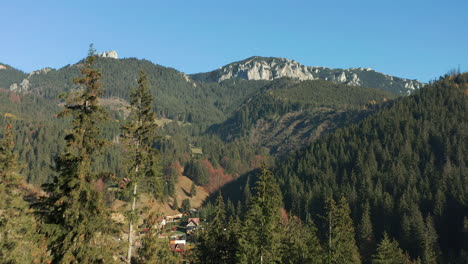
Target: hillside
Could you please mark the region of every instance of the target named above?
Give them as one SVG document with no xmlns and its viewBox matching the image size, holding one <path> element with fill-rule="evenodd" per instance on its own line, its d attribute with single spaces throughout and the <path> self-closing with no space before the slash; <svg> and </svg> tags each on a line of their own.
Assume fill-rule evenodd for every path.
<svg viewBox="0 0 468 264">
<path fill-rule="evenodd" d="M 465 263 L 468 241 L 468 204 L 466 198 L 468 194 L 468 118 L 468 73 L 460 75 L 446 76 L 410 96 L 391 101 L 359 122 L 348 125 L 320 138 L 286 158 L 277 160 L 273 170 L 283 195 L 286 209 L 292 215 L 298 216 L 306 222 L 311 220 L 317 225 L 319 237 L 324 241 L 328 241 L 326 213 L 326 200 L 330 198 L 339 199 L 344 195 L 350 204 L 356 239 L 364 262 L 369 261 L 384 233 L 396 239 L 403 250 L 409 253 L 412 259 L 421 259 L 423 263 Z M 247 173 L 236 180 L 225 185 L 221 190 L 230 215 L 243 215 L 250 199 L 253 185 L 258 179 L 258 173 Z M 213 203 L 217 194 L 213 194 L 206 204 Z"/>
<path fill-rule="evenodd" d="M 370 214 L 373 233 L 371 237 L 380 238 L 384 231 L 397 238 L 401 246 L 415 258 L 420 257 L 424 260 L 428 251 L 433 251 L 436 256 L 440 255 L 439 261 L 460 258 L 468 245 L 466 223 L 468 216 L 468 204 L 465 198 L 468 194 L 468 118 L 468 73 L 456 76 L 448 76 L 409 97 L 394 101 L 378 112 L 358 123 L 339 130 L 318 140 L 284 161 L 278 163 L 275 173 L 283 191 L 286 207 L 294 214 L 299 215 L 304 219 L 312 217 L 316 222 L 320 221 L 315 215 L 323 214 L 322 207 L 326 198 L 332 196 L 337 198 L 343 195 L 347 197 L 350 203 L 355 224 L 358 231 L 364 214 Z M 427 236 L 439 238 L 427 244 Z"/>
<path fill-rule="evenodd" d="M 390 99 L 397 98 L 395 94 L 376 89 L 351 86 L 320 80 L 299 81 L 286 78 L 281 78 L 271 82 L 251 97 L 223 123 L 214 125 L 208 130 L 212 133 L 218 134 L 227 141 L 242 137 L 248 137 L 250 142 L 268 148 L 274 153 L 285 154 L 315 140 L 323 134 L 361 119 L 376 109 L 377 105 Z"/>
<path fill-rule="evenodd" d="M 412 80 L 395 77 L 380 73 L 368 68 L 335 69 L 323 67 L 312 67 L 303 65 L 293 60 L 282 58 L 253 56 L 247 59 L 229 64 L 211 72 L 194 74 L 190 75 L 192 79 L 204 82 L 220 82 L 227 79 L 238 78 L 249 80 L 273 80 L 284 77 L 289 77 L 298 80 L 326 80 L 353 86 L 360 86 L 377 88 L 399 94 L 409 94 L 425 85 L 416 80 Z"/>
</svg>

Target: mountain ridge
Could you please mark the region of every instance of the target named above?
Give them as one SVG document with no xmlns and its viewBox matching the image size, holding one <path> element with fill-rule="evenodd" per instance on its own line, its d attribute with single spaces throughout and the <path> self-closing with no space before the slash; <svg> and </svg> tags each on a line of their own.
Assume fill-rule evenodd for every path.
<svg viewBox="0 0 468 264">
<path fill-rule="evenodd" d="M 361 68 L 337 69 L 318 66 L 306 66 L 294 60 L 285 58 L 253 56 L 246 59 L 228 64 L 210 72 L 193 74 L 190 75 L 193 80 L 204 82 L 221 82 L 228 79 L 239 78 L 249 80 L 273 80 L 284 77 L 288 77 L 302 81 L 307 80 L 326 80 L 353 86 L 360 86 L 384 89 L 399 94 L 409 94 L 425 85 L 421 82 L 417 80 L 405 79 L 374 71 L 372 68 Z"/>
</svg>

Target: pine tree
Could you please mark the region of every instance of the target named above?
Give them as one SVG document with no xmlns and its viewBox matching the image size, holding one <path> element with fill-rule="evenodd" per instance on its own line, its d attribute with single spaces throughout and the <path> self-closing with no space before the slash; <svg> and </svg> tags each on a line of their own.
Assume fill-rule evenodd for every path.
<svg viewBox="0 0 468 264">
<path fill-rule="evenodd" d="M 93 165 L 106 142 L 101 138 L 99 126 L 106 118 L 105 112 L 98 102 L 98 98 L 103 93 L 100 82 L 101 76 L 100 72 L 92 67 L 95 60 L 94 50 L 91 45 L 89 55 L 84 62 L 84 66 L 81 70 L 82 77 L 74 79 L 74 83 L 79 85 L 84 89 L 68 96 L 64 111 L 60 112 L 59 117 L 72 116 L 72 129 L 69 134 L 65 136 L 66 144 L 65 149 L 56 160 L 56 171 L 58 175 L 54 177 L 53 182 L 42 186 L 50 195 L 37 204 L 41 211 L 45 224 L 41 229 L 50 237 L 48 246 L 53 258 L 53 263 L 113 263 L 113 252 L 111 240 L 109 236 L 114 229 L 109 213 L 103 202 L 102 191 L 98 187 L 98 181 L 106 175 L 93 170 Z"/>
<path fill-rule="evenodd" d="M 333 199 L 331 199 L 327 202 L 329 234 L 328 235 L 328 263 L 361 263 L 359 252 L 355 240 L 355 232 L 353 222 L 350 216 L 351 211 L 345 198 L 342 197 L 337 206 Z"/>
<path fill-rule="evenodd" d="M 197 243 L 195 249 L 195 253 L 196 263 L 213 264 L 232 264 L 239 263 L 237 253 L 239 249 L 239 242 L 238 238 L 241 232 L 241 227 L 238 219 L 231 218 L 227 223 L 226 218 L 226 213 L 224 201 L 221 192 L 217 198 L 213 213 L 210 217 L 210 222 L 205 227 L 205 228 L 197 232 Z"/>
<path fill-rule="evenodd" d="M 172 209 L 175 210 L 179 210 L 179 205 L 178 204 L 177 197 L 174 197 L 173 202 Z"/>
<path fill-rule="evenodd" d="M 11 125 L 7 124 L 3 138 L 0 142 L 0 263 L 46 263 L 47 257 L 43 246 L 44 238 L 40 235 L 36 233 L 37 223 L 26 203 L 23 199 L 24 194 L 21 189 L 21 179 L 18 173 L 19 167 L 17 161 L 17 156 L 14 152 L 14 145 L 13 136 L 11 132 Z"/>
<path fill-rule="evenodd" d="M 433 220 L 431 216 L 426 217 L 425 226 L 425 230 L 424 234 L 423 245 L 422 262 L 426 264 L 431 264 L 438 263 L 438 259 L 440 250 L 438 246 L 437 239 L 438 239 L 436 231 L 434 225 Z"/>
<path fill-rule="evenodd" d="M 189 199 L 184 199 L 182 202 L 180 210 L 183 213 L 187 213 L 189 212 L 191 208 L 191 204 Z"/>
<path fill-rule="evenodd" d="M 304 225 L 297 217 L 290 217 L 289 221 L 282 236 L 281 245 L 282 245 L 281 250 L 282 259 L 281 263 L 296 264 L 308 263 L 313 264 L 319 264 L 324 263 L 326 254 L 324 252 L 316 233 L 316 229 L 312 221 Z"/>
<path fill-rule="evenodd" d="M 383 240 L 378 244 L 377 251 L 372 257 L 371 264 L 406 264 L 411 263 L 408 256 L 404 254 L 402 250 L 399 246 L 397 241 L 393 240 L 388 237 L 387 233 L 384 233 Z"/>
<path fill-rule="evenodd" d="M 370 208 L 369 203 L 365 203 L 362 214 L 361 221 L 358 227 L 358 242 L 360 251 L 364 261 L 368 263 L 375 247 L 374 243 L 375 243 L 372 224 L 370 216 Z"/>
<path fill-rule="evenodd" d="M 193 181 L 191 186 L 190 193 L 190 197 L 192 197 L 192 198 L 196 196 L 197 192 L 196 190 L 196 186 L 194 182 Z"/>
<path fill-rule="evenodd" d="M 143 179 L 150 186 L 150 190 L 158 199 L 161 196 L 162 190 L 161 178 L 157 170 L 158 161 L 156 151 L 153 146 L 157 136 L 156 131 L 157 127 L 155 115 L 152 109 L 152 96 L 149 90 L 147 76 L 143 71 L 140 71 L 138 81 L 138 87 L 131 92 L 130 99 L 130 114 L 128 120 L 125 125 L 121 128 L 123 133 L 122 137 L 127 148 L 127 160 L 129 161 L 127 167 L 127 174 L 131 181 L 127 187 L 132 190 L 131 205 L 131 210 L 128 214 L 129 218 L 129 243 L 127 255 L 127 262 L 131 263 L 133 242 L 133 228 L 134 224 L 137 220 L 137 216 L 135 212 L 138 195 L 138 185 Z"/>
<path fill-rule="evenodd" d="M 281 261 L 280 246 L 280 239 L 283 228 L 280 210 L 283 206 L 282 201 L 282 196 L 278 186 L 275 181 L 271 172 L 267 169 L 264 163 L 260 170 L 260 174 L 254 188 L 255 194 L 251 199 L 248 210 L 246 213 L 243 232 L 245 236 L 242 240 L 242 263 L 274 263 Z"/>
</svg>

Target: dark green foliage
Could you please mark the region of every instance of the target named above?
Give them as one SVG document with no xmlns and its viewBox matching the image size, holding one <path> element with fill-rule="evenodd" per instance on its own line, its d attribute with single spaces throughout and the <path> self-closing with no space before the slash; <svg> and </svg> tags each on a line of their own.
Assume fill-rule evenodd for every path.
<svg viewBox="0 0 468 264">
<path fill-rule="evenodd" d="M 275 170 L 275 174 L 284 193 L 286 208 L 305 219 L 310 215 L 316 223 L 321 223 L 317 215 L 324 215 L 322 203 L 333 194 L 337 198 L 343 194 L 348 198 L 352 217 L 357 225 L 363 218 L 363 209 L 369 204 L 370 219 L 372 224 L 372 233 L 369 225 L 362 223 L 358 237 L 361 241 L 366 237 L 382 237 L 384 230 L 397 239 L 404 250 L 409 252 L 412 258 L 439 259 L 438 254 L 451 259 L 460 257 L 463 237 L 462 228 L 463 219 L 467 214 L 467 203 L 465 198 L 468 193 L 467 165 L 468 161 L 468 119 L 466 118 L 468 110 L 468 74 L 447 76 L 410 96 L 386 104 L 383 109 L 360 122 L 335 132 L 318 140 L 288 159 L 280 162 Z M 431 227 L 423 220 L 432 214 Z M 323 230 L 319 228 L 320 237 L 326 237 Z"/>
<path fill-rule="evenodd" d="M 372 264 L 407 264 L 411 263 L 407 255 L 404 254 L 402 250 L 399 246 L 397 241 L 389 238 L 387 233 L 384 233 L 384 236 L 382 240 L 378 245 L 376 254 L 372 256 Z"/>
<path fill-rule="evenodd" d="M 245 217 L 243 232 L 243 238 L 241 242 L 242 263 L 278 263 L 281 259 L 281 253 L 280 249 L 281 243 L 281 236 L 283 227 L 280 210 L 282 207 L 282 196 L 278 186 L 271 172 L 267 169 L 265 164 L 263 164 L 257 181 L 254 188 L 255 192 L 247 210 Z"/>
<path fill-rule="evenodd" d="M 27 77 L 27 74 L 8 65 L 7 65 L 0 63 L 0 89 L 9 89 L 10 85 L 14 83 L 18 83 L 17 84 L 21 83 L 21 81 Z"/>
<path fill-rule="evenodd" d="M 195 197 L 197 193 L 195 182 L 194 184 L 193 181 L 191 186 L 190 193 L 190 197 Z"/>
<path fill-rule="evenodd" d="M 37 223 L 32 213 L 23 197 L 25 194 L 21 187 L 23 181 L 18 173 L 19 167 L 17 161 L 17 156 L 14 152 L 14 144 L 11 125 L 7 125 L 4 135 L 0 142 L 0 263 L 12 264 L 17 263 L 46 263 L 47 259 L 47 255 L 44 246 L 45 238 L 36 233 Z"/>
<path fill-rule="evenodd" d="M 180 210 L 182 213 L 186 213 L 190 211 L 191 207 L 191 204 L 189 199 L 184 199 L 182 202 L 180 209 Z"/>
<path fill-rule="evenodd" d="M 327 201 L 328 241 L 327 247 L 328 253 L 328 259 L 327 263 L 334 263 L 338 264 L 343 263 L 361 263 L 360 256 L 355 239 L 355 231 L 352 219 L 350 218 L 351 211 L 345 198 L 343 196 L 337 205 L 334 200 Z"/>
<path fill-rule="evenodd" d="M 303 264 L 301 263 L 318 264 L 325 263 L 326 255 L 316 234 L 316 229 L 313 222 L 303 224 L 297 217 L 291 217 L 288 223 L 285 227 L 281 240 L 281 246 L 282 256 L 281 263 L 288 264 Z"/>
<path fill-rule="evenodd" d="M 243 105 L 224 122 L 210 127 L 209 132 L 218 134 L 224 139 L 228 141 L 246 136 L 259 137 L 258 142 L 251 142 L 269 148 L 274 152 L 284 153 L 296 149 L 305 142 L 309 142 L 324 132 L 330 132 L 337 128 L 361 119 L 368 115 L 370 111 L 378 108 L 373 105 L 391 98 L 396 98 L 394 94 L 375 89 L 349 86 L 326 81 L 306 81 L 300 82 L 285 78 L 272 81 L 266 85 L 252 97 L 246 99 Z"/>
<path fill-rule="evenodd" d="M 198 231 L 196 240 L 197 242 L 194 255 L 196 263 L 213 264 L 224 264 L 233 263 L 231 264 L 239 263 L 237 253 L 239 249 L 238 239 L 241 235 L 240 227 L 237 221 L 231 219 L 231 221 L 227 221 L 224 202 L 221 194 L 218 194 L 214 211 L 210 217 L 210 222 L 202 230 Z"/>
<path fill-rule="evenodd" d="M 63 112 L 59 116 L 72 116 L 72 129 L 69 134 L 65 136 L 66 148 L 56 160 L 56 168 L 57 174 L 52 183 L 44 185 L 44 189 L 50 194 L 37 205 L 45 223 L 42 230 L 50 238 L 48 247 L 53 257 L 53 263 L 113 263 L 113 252 L 109 236 L 113 226 L 108 212 L 103 202 L 101 182 L 105 176 L 103 173 L 92 169 L 96 159 L 105 143 L 101 136 L 100 130 L 98 126 L 105 118 L 105 113 L 98 101 L 98 97 L 102 95 L 102 90 L 100 82 L 101 73 L 92 67 L 95 57 L 91 46 L 90 53 L 81 71 L 83 77 L 75 79 L 74 83 L 81 86 L 83 90 L 69 95 Z"/>
<path fill-rule="evenodd" d="M 155 115 L 153 112 L 153 99 L 149 89 L 146 73 L 140 71 L 138 79 L 138 87 L 131 92 L 130 99 L 130 114 L 125 124 L 121 128 L 123 140 L 125 144 L 127 157 L 127 176 L 130 180 L 130 184 L 127 185 L 128 190 L 132 193 L 132 206 L 129 214 L 129 246 L 127 259 L 130 263 L 132 257 L 133 237 L 133 226 L 137 221 L 137 216 L 135 212 L 137 199 L 139 195 L 138 190 L 138 184 L 143 182 L 146 187 L 146 192 L 151 193 L 156 198 L 161 199 L 163 191 L 162 186 L 162 177 L 158 167 L 159 163 L 158 154 L 154 146 L 157 135 L 157 127 Z"/>
<path fill-rule="evenodd" d="M 174 197 L 172 207 L 173 210 L 179 210 L 179 207 L 178 202 L 176 197 Z"/>
<path fill-rule="evenodd" d="M 208 171 L 206 167 L 201 160 L 191 160 L 186 166 L 184 170 L 184 174 L 189 177 L 198 185 L 205 185 L 207 184 L 209 179 L 208 176 Z"/>
</svg>

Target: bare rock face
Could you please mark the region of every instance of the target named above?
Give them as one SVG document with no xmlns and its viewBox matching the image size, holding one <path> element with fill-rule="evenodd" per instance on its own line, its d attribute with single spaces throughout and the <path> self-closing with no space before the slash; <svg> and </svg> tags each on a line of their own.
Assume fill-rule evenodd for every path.
<svg viewBox="0 0 468 264">
<path fill-rule="evenodd" d="M 222 67 L 212 72 L 193 74 L 189 76 L 194 80 L 205 82 L 221 82 L 228 79 L 238 78 L 249 80 L 272 80 L 284 77 L 292 78 L 299 81 L 320 79 L 353 86 L 361 86 L 386 90 L 399 94 L 410 94 L 415 90 L 422 88 L 425 84 L 418 81 L 391 76 L 377 72 L 370 68 L 360 68 L 338 69 L 315 66 L 305 66 L 293 60 L 282 58 L 254 56 L 242 61 L 235 62 Z"/>
<path fill-rule="evenodd" d="M 99 57 L 110 58 L 118 59 L 118 55 L 116 51 L 114 50 L 109 50 L 111 51 L 101 52 L 97 54 Z"/>
<path fill-rule="evenodd" d="M 9 88 L 12 91 L 20 93 L 27 93 L 29 90 L 31 77 L 35 75 L 46 74 L 51 71 L 52 71 L 52 68 L 47 67 L 42 69 L 30 72 L 27 78 L 23 79 L 21 83 L 18 84 L 16 83 L 11 84 Z"/>
<path fill-rule="evenodd" d="M 244 62 L 230 65 L 220 68 L 220 75 L 218 81 L 220 82 L 227 79 L 236 78 L 241 78 L 249 80 L 272 80 L 283 77 L 288 77 L 300 80 L 312 80 L 317 79 L 312 73 L 309 68 L 295 61 L 282 58 L 276 58 L 267 60 L 259 59 L 256 57 L 252 57 Z"/>
<path fill-rule="evenodd" d="M 1 65 L 0 63 L 0 70 L 3 70 L 8 68 L 4 65 Z"/>
</svg>

